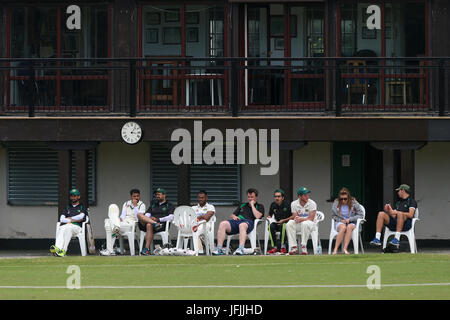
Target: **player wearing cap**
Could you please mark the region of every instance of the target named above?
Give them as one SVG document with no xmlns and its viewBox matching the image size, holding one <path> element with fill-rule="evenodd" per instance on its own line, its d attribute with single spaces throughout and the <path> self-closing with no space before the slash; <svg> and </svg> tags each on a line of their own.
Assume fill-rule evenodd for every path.
<svg viewBox="0 0 450 320">
<path fill-rule="evenodd" d="M 71 189 L 69 195 L 70 193 L 70 202 L 65 209 L 61 214 L 59 221 L 61 222 L 61 225 L 56 236 L 55 244 L 51 246 L 50 251 L 53 255 L 61 257 L 65 256 L 68 246 L 70 242 L 71 238 L 75 236 L 82 231 L 81 226 L 87 214 L 86 208 L 84 208 L 80 202 L 80 193 L 78 189 Z"/>
<path fill-rule="evenodd" d="M 155 191 L 155 197 L 156 199 L 152 201 L 146 213 L 144 214 L 138 213 L 137 217 L 139 222 L 138 225 L 141 230 L 146 232 L 145 239 L 145 246 L 140 253 L 143 255 L 150 255 L 150 246 L 153 240 L 154 234 L 165 230 L 167 221 L 173 221 L 174 217 L 175 206 L 168 202 L 166 198 L 166 190 L 162 188 L 157 188 Z"/>
<path fill-rule="evenodd" d="M 275 221 L 269 224 L 269 232 L 272 249 L 267 252 L 270 254 L 274 254 L 279 251 L 283 254 L 287 253 L 286 244 L 286 224 L 292 217 L 290 208 L 288 203 L 285 199 L 285 193 L 282 189 L 278 189 L 274 191 L 274 202 L 271 204 L 268 215 L 268 219 L 273 218 Z M 281 236 L 279 241 L 277 241 L 277 247 L 275 244 L 276 232 L 281 232 Z"/>
<path fill-rule="evenodd" d="M 401 184 L 396 190 L 399 198 L 395 205 L 394 210 L 390 204 L 386 204 L 384 207 L 384 211 L 379 211 L 376 224 L 376 231 L 375 238 L 369 243 L 373 246 L 381 246 L 381 233 L 383 226 L 387 226 L 391 231 L 396 230 L 395 237 L 388 244 L 396 249 L 399 248 L 400 232 L 409 230 L 412 226 L 412 222 L 417 204 L 415 200 L 411 196 L 411 189 L 409 185 L 405 184 Z"/>
<path fill-rule="evenodd" d="M 138 219 L 137 217 L 138 213 L 145 214 L 146 208 L 145 204 L 140 199 L 140 191 L 137 189 L 132 189 L 130 192 L 131 199 L 125 202 L 122 207 L 122 211 L 119 217 L 119 207 L 115 204 L 110 204 L 108 211 L 108 217 L 105 221 L 106 241 L 106 249 L 101 251 L 100 254 L 104 256 L 108 256 L 115 255 L 113 248 L 116 238 L 118 238 L 119 234 L 123 234 L 132 230 L 133 226 Z"/>
<path fill-rule="evenodd" d="M 305 187 L 300 187 L 297 192 L 298 199 L 291 203 L 292 220 L 289 221 L 286 226 L 286 230 L 288 238 L 289 248 L 289 255 L 298 254 L 298 251 L 296 238 L 296 234 L 299 230 L 301 233 L 301 255 L 307 255 L 307 242 L 312 231 L 317 230 L 317 226 L 314 220 L 317 208 L 316 203 L 311 199 L 309 197 L 310 190 Z"/>
</svg>

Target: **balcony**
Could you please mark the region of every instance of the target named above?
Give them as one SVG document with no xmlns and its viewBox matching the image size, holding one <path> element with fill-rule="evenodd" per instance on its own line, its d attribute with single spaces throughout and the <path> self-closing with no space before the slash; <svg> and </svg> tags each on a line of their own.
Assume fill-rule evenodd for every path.
<svg viewBox="0 0 450 320">
<path fill-rule="evenodd" d="M 172 56 L 149 56 L 141 59 L 0 59 L 0 115 L 5 116 L 115 116 L 120 117 L 133 116 L 248 116 L 257 115 L 278 116 L 282 115 L 335 117 L 363 115 L 422 116 L 443 116 L 449 113 L 450 87 L 450 58 L 278 58 L 192 58 Z"/>
</svg>

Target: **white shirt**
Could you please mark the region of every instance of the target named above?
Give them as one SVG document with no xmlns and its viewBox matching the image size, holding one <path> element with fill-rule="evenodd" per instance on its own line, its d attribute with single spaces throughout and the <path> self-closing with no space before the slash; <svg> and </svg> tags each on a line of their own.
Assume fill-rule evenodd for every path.
<svg viewBox="0 0 450 320">
<path fill-rule="evenodd" d="M 138 213 L 145 214 L 146 208 L 145 204 L 141 201 L 139 201 L 136 207 L 133 207 L 133 203 L 130 199 L 123 204 L 122 211 L 120 218 L 124 221 L 125 220 L 136 221 L 138 220 L 137 215 Z"/>
<path fill-rule="evenodd" d="M 197 216 L 201 216 L 206 214 L 207 212 L 211 211 L 215 213 L 215 207 L 212 205 L 208 203 L 206 203 L 202 208 L 198 203 L 196 206 L 192 206 L 192 208 L 195 212 Z"/>
<path fill-rule="evenodd" d="M 300 199 L 297 199 L 291 203 L 291 211 L 294 215 L 294 213 L 303 218 L 307 218 L 309 216 L 310 212 L 315 211 L 317 210 L 317 206 L 315 202 L 313 200 L 309 199 L 305 205 L 303 207 L 300 203 Z"/>
</svg>

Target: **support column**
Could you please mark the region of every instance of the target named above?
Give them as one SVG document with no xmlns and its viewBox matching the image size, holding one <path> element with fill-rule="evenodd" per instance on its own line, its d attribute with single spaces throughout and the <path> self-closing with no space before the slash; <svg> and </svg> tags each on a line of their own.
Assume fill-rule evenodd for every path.
<svg viewBox="0 0 450 320">
<path fill-rule="evenodd" d="M 69 198 L 69 192 L 71 181 L 71 154 L 70 150 L 66 149 L 61 149 L 63 150 L 58 150 L 58 161 L 59 165 L 58 172 L 59 177 L 58 182 L 58 214 L 57 212 L 58 220 L 61 213 L 67 205 Z"/>
<path fill-rule="evenodd" d="M 400 176 L 400 184 L 408 184 L 411 188 L 411 195 L 414 199 L 415 189 L 415 150 L 400 150 L 400 165 L 401 169 Z"/>
<path fill-rule="evenodd" d="M 75 162 L 75 186 L 80 192 L 81 197 L 80 202 L 86 209 L 89 205 L 88 172 L 88 150 L 74 150 Z"/>
<path fill-rule="evenodd" d="M 390 203 L 392 204 L 394 199 L 394 150 L 386 149 L 383 152 L 383 204 Z"/>
<path fill-rule="evenodd" d="M 280 157 L 279 180 L 280 188 L 284 190 L 286 195 L 285 199 L 288 203 L 292 202 L 293 192 L 293 150 L 280 150 Z"/>
<path fill-rule="evenodd" d="M 307 145 L 307 142 L 299 141 L 301 142 L 280 142 L 279 145 L 280 152 L 279 153 L 279 181 L 280 187 L 285 191 L 286 197 L 285 196 L 286 201 L 291 202 L 293 201 L 294 194 L 293 175 L 293 154 L 295 150 L 300 149 Z"/>
<path fill-rule="evenodd" d="M 393 202 L 397 197 L 395 189 L 401 184 L 408 184 L 412 190 L 412 196 L 414 196 L 415 182 L 415 150 L 418 150 L 427 144 L 424 142 L 374 142 L 370 144 L 376 148 L 383 151 L 383 203 Z M 395 156 L 397 150 L 397 158 Z"/>
</svg>

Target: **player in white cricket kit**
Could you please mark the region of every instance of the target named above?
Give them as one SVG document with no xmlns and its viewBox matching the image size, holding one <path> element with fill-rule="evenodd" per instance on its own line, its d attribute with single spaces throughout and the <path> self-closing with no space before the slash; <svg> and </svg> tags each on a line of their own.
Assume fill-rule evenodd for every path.
<svg viewBox="0 0 450 320">
<path fill-rule="evenodd" d="M 203 253 L 203 246 L 202 242 L 208 235 L 208 233 L 213 232 L 212 227 L 211 219 L 215 213 L 215 207 L 207 202 L 208 197 L 206 191 L 200 190 L 197 196 L 198 203 L 196 206 L 192 206 L 192 210 L 193 209 L 197 215 L 197 219 L 199 223 L 199 225 L 196 231 L 199 236 L 199 253 Z M 213 244 L 210 244 L 211 248 L 211 252 L 213 249 Z M 205 221 L 204 224 L 200 222 Z"/>
<path fill-rule="evenodd" d="M 108 217 L 105 221 L 106 241 L 106 249 L 99 252 L 101 255 L 108 256 L 115 255 L 114 249 L 113 249 L 115 241 L 119 234 L 123 234 L 130 231 L 137 220 L 137 213 L 145 214 L 146 208 L 145 204 L 140 199 L 140 191 L 137 189 L 132 189 L 130 192 L 131 199 L 127 201 L 123 204 L 122 211 L 119 217 L 119 207 L 115 204 L 110 204 L 108 211 Z"/>
<path fill-rule="evenodd" d="M 309 199 L 309 195 L 310 191 L 304 187 L 300 187 L 297 192 L 299 198 L 291 203 L 291 208 L 293 220 L 289 221 L 286 226 L 286 230 L 289 246 L 289 255 L 298 254 L 298 251 L 296 237 L 296 232 L 301 231 L 301 255 L 307 255 L 307 241 L 312 231 L 317 230 L 317 226 L 314 220 L 317 208 L 316 204 L 313 200 Z"/>
<path fill-rule="evenodd" d="M 61 224 L 56 235 L 55 244 L 51 246 L 50 251 L 53 255 L 60 257 L 66 256 L 66 252 L 71 239 L 73 237 L 77 235 L 82 231 L 81 227 L 86 215 L 87 215 L 87 211 L 80 202 L 80 193 L 78 189 L 72 189 L 69 194 L 70 194 L 70 203 L 63 212 L 60 217 L 60 222 Z"/>
</svg>

